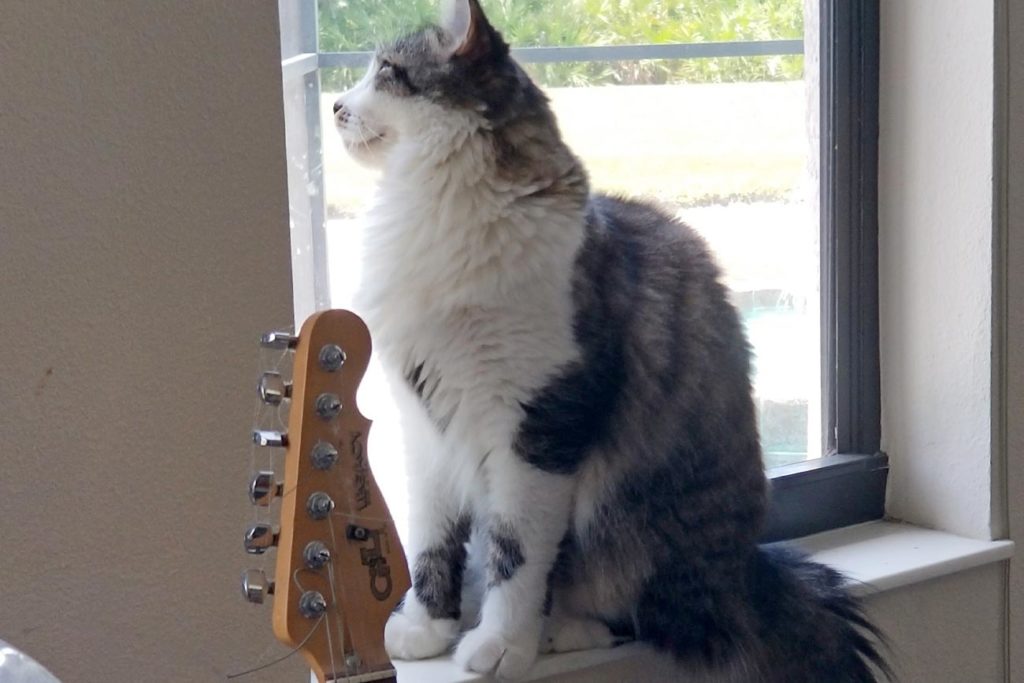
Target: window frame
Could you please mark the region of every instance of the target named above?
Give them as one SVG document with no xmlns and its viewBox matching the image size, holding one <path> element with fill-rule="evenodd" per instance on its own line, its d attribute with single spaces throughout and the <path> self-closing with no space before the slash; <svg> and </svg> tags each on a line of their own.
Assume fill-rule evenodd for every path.
<svg viewBox="0 0 1024 683">
<path fill-rule="evenodd" d="M 770 502 L 764 542 L 783 540 L 883 517 L 889 458 L 881 451 L 878 304 L 878 228 L 879 0 L 820 0 L 820 140 L 822 457 L 770 469 Z M 320 68 L 365 65 L 369 52 L 320 53 L 318 47 L 318 0 L 279 0 L 282 41 L 282 76 L 284 88 L 296 314 L 297 325 L 312 311 L 330 307 L 330 286 L 326 252 L 325 200 L 320 127 Z M 796 40 L 692 44 L 514 48 L 513 55 L 522 62 L 541 62 L 651 58 L 668 59 L 803 53 L 803 41 Z"/>
<path fill-rule="evenodd" d="M 820 165 L 822 373 L 822 458 L 773 469 L 770 513 L 764 539 L 770 541 L 792 538 L 884 517 L 888 458 L 881 450 L 881 424 L 879 338 L 878 201 L 879 74 L 880 0 L 820 0 Z"/>
</svg>

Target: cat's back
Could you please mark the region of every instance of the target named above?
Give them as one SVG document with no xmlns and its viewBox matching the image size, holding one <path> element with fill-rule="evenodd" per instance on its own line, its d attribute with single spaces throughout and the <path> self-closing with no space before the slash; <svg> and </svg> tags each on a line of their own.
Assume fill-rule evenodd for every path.
<svg viewBox="0 0 1024 683">
<path fill-rule="evenodd" d="M 587 232 L 594 244 L 614 251 L 621 261 L 622 274 L 629 278 L 628 283 L 641 283 L 650 279 L 649 284 L 667 283 L 666 278 L 671 276 L 677 279 L 699 280 L 710 284 L 719 281 L 721 273 L 705 240 L 695 229 L 669 213 L 667 209 L 652 201 L 607 194 L 597 194 L 592 197 L 588 209 Z"/>
<path fill-rule="evenodd" d="M 584 373 L 596 379 L 594 394 L 605 398 L 592 423 L 599 435 L 592 442 L 592 465 L 581 474 L 602 488 L 611 479 L 649 478 L 648 484 L 680 477 L 693 481 L 697 470 L 714 479 L 727 470 L 753 483 L 763 476 L 750 380 L 750 351 L 743 325 L 710 249 L 697 232 L 651 202 L 596 195 L 591 202 L 584 245 L 579 256 L 574 290 L 577 306 L 575 331 L 586 362 Z"/>
<path fill-rule="evenodd" d="M 581 360 L 553 379 L 527 406 L 523 441 L 545 443 L 527 457 L 542 467 L 571 472 L 582 466 L 584 478 L 592 477 L 598 489 L 628 473 L 645 472 L 653 476 L 665 467 L 690 470 L 709 460 L 710 471 L 722 467 L 760 473 L 760 459 L 749 377 L 749 348 L 741 322 L 709 248 L 697 232 L 652 203 L 596 194 L 589 201 L 582 242 L 573 271 L 573 329 Z"/>
<path fill-rule="evenodd" d="M 670 384 L 679 378 L 677 368 L 687 354 L 727 353 L 730 365 L 741 374 L 747 374 L 748 347 L 742 327 L 715 259 L 701 234 L 653 202 L 609 195 L 594 195 L 589 202 L 584 242 L 577 259 L 574 290 L 577 303 L 578 335 L 584 344 L 588 336 L 617 336 L 624 353 L 634 351 L 667 372 L 665 378 Z"/>
</svg>

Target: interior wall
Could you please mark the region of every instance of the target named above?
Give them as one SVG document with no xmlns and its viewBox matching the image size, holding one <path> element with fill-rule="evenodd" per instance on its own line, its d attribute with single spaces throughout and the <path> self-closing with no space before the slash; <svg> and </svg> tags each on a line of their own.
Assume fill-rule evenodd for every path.
<svg viewBox="0 0 1024 683">
<path fill-rule="evenodd" d="M 252 516 L 244 492 L 250 468 L 248 437 L 253 408 L 258 332 L 292 320 L 280 64 L 276 2 L 4 2 L 0 33 L 0 306 L 0 434 L 0 637 L 29 652 L 67 682 L 154 680 L 210 682 L 283 651 L 272 643 L 268 609 L 252 607 L 241 600 L 238 576 L 250 561 L 241 549 L 242 532 Z M 248 681 L 303 680 L 305 668 L 295 661 Z"/>
<path fill-rule="evenodd" d="M 991 538 L 991 397 L 992 301 L 993 37 L 994 3 L 990 0 L 901 0 L 881 3 L 881 47 L 879 196 L 880 308 L 883 448 L 892 458 L 886 511 L 895 518 L 976 538 Z"/>
<path fill-rule="evenodd" d="M 1005 27 L 999 27 L 1007 51 L 1006 89 L 1003 114 L 1006 127 L 1006 192 L 1003 205 L 1006 233 L 1004 269 L 1006 274 L 1004 364 L 1006 371 L 1005 402 L 1002 413 L 1006 422 L 1007 496 L 1010 535 L 1016 542 L 1016 554 L 1010 566 L 1010 669 L 1018 680 L 1024 680 L 1024 547 L 1024 498 L 1021 494 L 1024 490 L 1024 9 L 1019 2 L 1006 1 L 1004 15 Z"/>
<path fill-rule="evenodd" d="M 1004 660 L 1004 622 L 1005 591 L 1002 580 L 1006 563 L 998 563 L 877 594 L 867 600 L 869 615 L 890 640 L 889 658 L 900 681 L 907 683 L 996 683 L 1008 680 Z"/>
</svg>

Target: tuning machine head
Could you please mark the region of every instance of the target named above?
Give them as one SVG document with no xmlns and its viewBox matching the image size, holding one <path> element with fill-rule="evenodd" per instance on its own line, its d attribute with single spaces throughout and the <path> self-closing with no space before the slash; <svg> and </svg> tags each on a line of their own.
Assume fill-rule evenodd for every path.
<svg viewBox="0 0 1024 683">
<path fill-rule="evenodd" d="M 339 453 L 337 448 L 331 444 L 324 441 L 318 441 L 311 450 L 310 455 L 311 460 L 314 467 L 319 470 L 328 470 L 336 463 L 339 457 Z"/>
<path fill-rule="evenodd" d="M 341 413 L 343 406 L 340 397 L 336 394 L 325 392 L 316 397 L 314 409 L 320 418 L 326 421 L 334 419 Z"/>
<path fill-rule="evenodd" d="M 285 381 L 280 373 L 273 371 L 265 371 L 261 376 L 257 387 L 260 400 L 264 403 L 270 405 L 279 405 L 283 403 L 285 399 L 290 399 L 292 394 L 292 384 Z"/>
<path fill-rule="evenodd" d="M 272 471 L 262 470 L 253 475 L 249 485 L 249 497 L 251 502 L 255 505 L 263 507 L 269 506 L 273 498 L 281 495 L 283 486 L 275 480 L 275 473 Z"/>
<path fill-rule="evenodd" d="M 303 551 L 303 558 L 307 567 L 313 570 L 317 570 L 323 568 L 331 559 L 331 553 L 326 544 L 318 540 L 308 542 Z"/>
<path fill-rule="evenodd" d="M 300 596 L 299 605 L 299 610 L 302 615 L 309 619 L 314 619 L 323 615 L 327 609 L 327 602 L 319 591 L 306 591 Z"/>
<path fill-rule="evenodd" d="M 278 331 L 272 331 L 262 335 L 260 339 L 260 345 L 264 348 L 280 350 L 293 350 L 298 346 L 299 337 L 288 332 Z"/>
<path fill-rule="evenodd" d="M 306 507 L 308 515 L 315 520 L 323 520 L 327 518 L 335 508 L 335 504 L 332 498 L 326 492 L 318 491 L 313 493 L 308 497 Z"/>
<path fill-rule="evenodd" d="M 269 524 L 262 523 L 258 523 L 249 527 L 245 533 L 244 542 L 245 551 L 251 554 L 263 554 L 268 549 L 277 545 L 278 539 L 278 535 Z"/>
<path fill-rule="evenodd" d="M 253 430 L 252 434 L 253 442 L 257 445 L 263 447 L 279 447 L 284 448 L 288 446 L 288 436 L 286 433 L 272 430 Z"/>
<path fill-rule="evenodd" d="M 318 362 L 321 368 L 328 372 L 335 372 L 341 369 L 347 359 L 347 355 L 343 349 L 337 344 L 326 344 L 320 350 L 318 356 Z"/>
<path fill-rule="evenodd" d="M 267 596 L 274 594 L 274 583 L 268 580 L 264 572 L 258 569 L 251 569 L 244 572 L 242 576 L 242 589 L 245 599 L 250 602 L 256 604 L 263 604 Z"/>
</svg>

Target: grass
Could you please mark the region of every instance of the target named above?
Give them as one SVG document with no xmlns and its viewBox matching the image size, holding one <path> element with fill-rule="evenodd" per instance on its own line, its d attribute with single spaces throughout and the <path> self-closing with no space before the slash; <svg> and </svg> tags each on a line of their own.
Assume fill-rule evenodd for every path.
<svg viewBox="0 0 1024 683">
<path fill-rule="evenodd" d="M 803 37 L 803 0 L 558 0 L 481 0 L 490 20 L 514 47 L 686 43 L 788 39 L 798 39 Z M 553 87 L 610 84 L 658 84 L 670 82 L 722 82 L 790 80 L 801 77 L 804 62 L 800 55 L 696 60 L 551 64 L 537 67 L 544 83 Z M 319 0 L 320 51 L 371 50 L 376 43 L 437 20 L 437 0 Z M 327 76 L 326 85 L 343 89 L 353 82 L 352 71 L 337 71 Z"/>
</svg>

